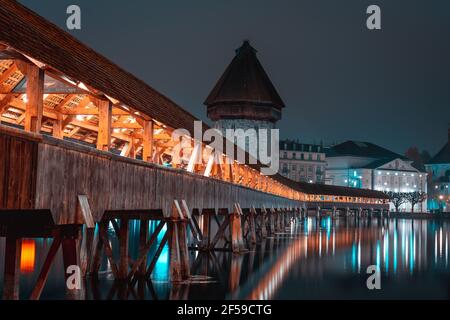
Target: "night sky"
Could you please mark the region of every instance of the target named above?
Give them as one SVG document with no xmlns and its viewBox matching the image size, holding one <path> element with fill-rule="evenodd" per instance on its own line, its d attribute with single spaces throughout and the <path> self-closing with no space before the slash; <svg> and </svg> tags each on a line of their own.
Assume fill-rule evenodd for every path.
<svg viewBox="0 0 450 320">
<path fill-rule="evenodd" d="M 66 6 L 77 3 L 82 9 L 82 29 L 71 34 L 166 95 L 199 118 L 207 121 L 204 100 L 234 55 L 234 50 L 247 38 L 258 51 L 258 56 L 286 105 L 279 125 L 281 138 L 297 138 L 304 142 L 326 143 L 341 142 L 349 139 L 373 142 L 403 154 L 409 146 L 417 146 L 435 154 L 447 140 L 447 127 L 450 120 L 450 0 L 370 0 L 306 0 L 246 0 L 163 0 L 159 1 L 139 0 L 118 1 L 108 0 L 21 0 L 23 4 L 65 29 Z M 372 4 L 380 5 L 382 12 L 382 31 L 369 31 L 366 27 L 366 8 Z"/>
</svg>

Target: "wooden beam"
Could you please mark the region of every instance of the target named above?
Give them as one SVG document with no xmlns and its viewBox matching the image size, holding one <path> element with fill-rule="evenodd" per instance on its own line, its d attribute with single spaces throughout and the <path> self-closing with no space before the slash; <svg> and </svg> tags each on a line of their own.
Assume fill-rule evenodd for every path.
<svg viewBox="0 0 450 320">
<path fill-rule="evenodd" d="M 73 94 L 68 94 L 54 109 L 56 110 L 54 111 L 60 112 L 62 111 L 64 106 L 72 100 L 73 100 L 74 96 Z"/>
<path fill-rule="evenodd" d="M 61 237 L 59 231 L 55 236 L 53 240 L 47 255 L 40 272 L 35 286 L 30 297 L 30 300 L 38 300 L 40 297 L 48 277 L 49 272 L 55 257 L 57 253 L 61 243 Z"/>
<path fill-rule="evenodd" d="M 81 108 L 85 109 L 85 107 L 91 103 L 89 96 L 87 96 L 78 104 L 77 108 Z M 62 125 L 63 129 L 75 119 L 75 115 L 68 115 L 64 120 Z"/>
<path fill-rule="evenodd" d="M 13 74 L 17 71 L 18 71 L 17 65 L 16 64 L 12 64 L 8 69 L 1 74 L 0 75 L 0 85 L 1 85 Z"/>
<path fill-rule="evenodd" d="M 209 156 L 207 164 L 205 170 L 204 175 L 205 177 L 209 177 L 211 174 L 212 169 L 214 165 L 215 156 L 215 152 L 216 151 L 212 150 L 210 155 Z"/>
<path fill-rule="evenodd" d="M 43 102 L 44 80 L 44 70 L 41 69 L 34 65 L 27 65 L 27 85 L 26 89 L 27 99 L 26 107 L 27 106 L 25 121 L 25 130 L 39 133 L 41 129 L 42 124 L 43 110 Z"/>
<path fill-rule="evenodd" d="M 190 172 L 194 172 L 195 166 L 197 164 L 202 148 L 201 148 L 202 146 L 200 142 L 196 141 L 194 143 L 194 147 L 191 153 L 191 154 L 187 168 L 187 171 Z"/>
<path fill-rule="evenodd" d="M 10 102 L 13 100 L 14 96 L 11 94 L 6 94 L 0 101 L 0 116 L 3 115 L 4 111 L 5 113 L 9 107 Z"/>
<path fill-rule="evenodd" d="M 5 85 L 3 84 L 7 79 L 17 71 L 19 71 L 16 64 L 13 64 L 11 67 L 0 75 L 0 93 L 9 93 L 14 87 L 15 86 Z"/>
<path fill-rule="evenodd" d="M 137 123 L 128 123 L 120 121 L 117 121 L 112 123 L 112 128 L 116 128 L 131 129 L 142 129 L 142 127 Z"/>
<path fill-rule="evenodd" d="M 154 128 L 153 121 L 144 121 L 143 124 L 143 145 L 142 143 L 143 149 L 143 160 L 145 161 L 152 162 L 153 158 L 153 148 L 154 144 L 153 129 Z"/>
<path fill-rule="evenodd" d="M 111 140 L 111 135 L 112 127 L 111 129 L 112 103 L 108 100 L 98 100 L 99 117 L 98 115 L 99 121 L 98 127 L 97 148 L 100 150 L 109 151 L 110 144 Z"/>
<path fill-rule="evenodd" d="M 97 108 L 90 108 L 86 109 L 85 106 L 79 107 L 81 106 L 78 106 L 72 109 L 61 111 L 65 115 L 99 115 L 99 112 Z M 117 108 L 113 108 L 112 113 L 112 115 L 129 115 L 131 114 L 123 110 Z M 137 123 L 132 123 L 133 127 L 134 128 L 143 128 Z"/>
<path fill-rule="evenodd" d="M 63 139 L 64 134 L 63 133 L 63 125 L 62 127 L 63 121 L 63 117 L 61 114 L 57 114 L 57 119 L 55 120 L 53 120 L 53 129 L 52 133 L 53 137 L 61 139 Z"/>
</svg>

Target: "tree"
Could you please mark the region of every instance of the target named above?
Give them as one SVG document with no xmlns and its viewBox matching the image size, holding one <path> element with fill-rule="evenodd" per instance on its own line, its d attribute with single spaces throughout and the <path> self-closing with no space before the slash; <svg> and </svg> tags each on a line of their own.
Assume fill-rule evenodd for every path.
<svg viewBox="0 0 450 320">
<path fill-rule="evenodd" d="M 405 151 L 405 156 L 411 160 L 413 161 L 413 166 L 421 170 L 425 170 L 425 169 L 424 165 L 430 161 L 431 157 L 428 151 L 424 150 L 420 151 L 419 150 L 418 148 L 414 146 L 407 149 L 406 153 Z"/>
<path fill-rule="evenodd" d="M 414 161 L 414 163 L 419 164 L 423 164 L 422 159 L 420 152 L 418 148 L 414 146 L 407 149 L 406 153 L 405 151 L 405 156 L 410 159 Z"/>
<path fill-rule="evenodd" d="M 396 213 L 397 212 L 399 212 L 400 206 L 405 203 L 407 202 L 406 195 L 405 193 L 388 191 L 390 192 L 386 192 L 387 196 L 390 198 L 390 202 L 394 205 Z"/>
<path fill-rule="evenodd" d="M 426 198 L 427 194 L 423 192 L 417 191 L 409 193 L 406 194 L 406 199 L 411 205 L 411 212 L 414 212 L 414 206 L 418 203 L 423 202 Z"/>
<path fill-rule="evenodd" d="M 423 150 L 421 153 L 421 158 L 424 164 L 428 163 L 431 159 L 432 158 L 430 154 L 427 150 Z"/>
</svg>

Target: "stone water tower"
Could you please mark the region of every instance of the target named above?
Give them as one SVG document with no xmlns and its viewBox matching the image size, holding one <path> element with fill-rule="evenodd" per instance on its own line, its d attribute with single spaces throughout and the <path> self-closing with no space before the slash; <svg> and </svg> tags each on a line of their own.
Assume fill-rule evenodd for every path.
<svg viewBox="0 0 450 320">
<path fill-rule="evenodd" d="M 204 103 L 207 107 L 207 117 L 212 120 L 215 128 L 219 129 L 225 135 L 225 129 L 257 129 L 275 129 L 277 121 L 281 119 L 281 113 L 285 105 L 258 59 L 256 55 L 257 51 L 250 45 L 249 41 L 244 41 L 242 46 L 236 50 L 235 56 L 218 81 Z M 247 143 L 245 148 L 249 150 Z M 265 142 L 260 140 L 260 144 Z"/>
</svg>

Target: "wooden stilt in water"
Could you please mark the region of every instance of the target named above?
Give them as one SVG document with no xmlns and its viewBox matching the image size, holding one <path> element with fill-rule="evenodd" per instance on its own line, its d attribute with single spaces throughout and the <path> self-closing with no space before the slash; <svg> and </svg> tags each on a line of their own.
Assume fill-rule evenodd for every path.
<svg viewBox="0 0 450 320">
<path fill-rule="evenodd" d="M 129 220 L 123 217 L 120 222 L 119 246 L 119 252 L 120 258 L 118 272 L 118 280 L 124 280 L 128 277 L 129 253 Z"/>
<path fill-rule="evenodd" d="M 186 233 L 187 221 L 184 217 L 179 204 L 175 199 L 172 208 L 172 214 L 168 226 L 169 238 L 171 278 L 172 282 L 178 282 L 188 280 L 190 276 L 190 269 L 187 242 L 187 235 Z"/>
<path fill-rule="evenodd" d="M 181 260 L 179 247 L 178 236 L 178 231 L 173 221 L 168 223 L 167 229 L 169 245 L 170 259 L 170 277 L 172 282 L 178 282 L 182 281 L 181 268 Z"/>
<path fill-rule="evenodd" d="M 260 235 L 261 239 L 263 239 L 267 237 L 267 211 L 264 206 L 261 208 L 260 221 Z"/>
<path fill-rule="evenodd" d="M 241 219 L 242 215 L 242 211 L 239 204 L 235 202 L 234 206 L 234 210 L 230 216 L 230 231 L 232 245 L 232 249 L 233 253 L 239 253 L 245 251 L 246 251 L 243 238 Z"/>
<path fill-rule="evenodd" d="M 254 206 L 253 206 L 250 208 L 249 217 L 250 239 L 250 243 L 254 245 L 255 244 L 257 243 L 256 232 L 255 219 L 257 214 L 256 210 Z"/>
<path fill-rule="evenodd" d="M 6 239 L 5 256 L 4 279 L 3 300 L 18 300 L 20 287 L 19 288 L 20 280 L 20 267 L 21 249 L 22 239 L 14 236 L 7 236 Z"/>
<path fill-rule="evenodd" d="M 80 267 L 84 278 L 91 265 L 93 256 L 92 255 L 94 241 L 95 223 L 90 207 L 87 196 L 85 195 L 78 195 L 77 212 L 77 219 L 79 223 L 84 224 L 83 233 L 81 239 L 79 239 L 80 255 Z"/>
<path fill-rule="evenodd" d="M 140 222 L 139 243 L 140 250 L 144 249 L 147 243 L 148 234 L 149 230 L 149 221 L 147 220 L 141 220 Z M 137 272 L 139 276 L 144 276 L 146 272 L 147 262 L 147 255 L 144 253 L 142 260 L 142 263 L 139 265 L 138 272 Z"/>
<path fill-rule="evenodd" d="M 271 235 L 274 235 L 275 233 L 275 221 L 274 223 L 275 215 L 275 209 L 272 207 L 269 212 L 269 231 Z"/>
<path fill-rule="evenodd" d="M 80 278 L 77 280 L 77 273 L 73 269 L 71 273 L 67 272 L 74 267 L 76 268 L 80 266 L 80 261 L 79 248 L 77 239 L 79 238 L 80 231 L 70 227 L 64 227 L 64 232 L 61 243 L 63 256 L 64 272 L 65 277 L 66 281 L 66 299 L 72 300 L 77 299 L 82 299 L 81 274 L 79 274 Z M 79 281 L 80 287 L 76 287 L 75 284 Z M 68 280 L 72 280 L 76 283 L 73 283 Z"/>
<path fill-rule="evenodd" d="M 202 237 L 203 237 L 200 245 L 200 249 L 203 250 L 207 250 L 210 248 L 211 238 L 211 217 L 210 213 L 206 210 L 202 210 L 202 228 L 201 226 L 202 232 Z"/>
</svg>

